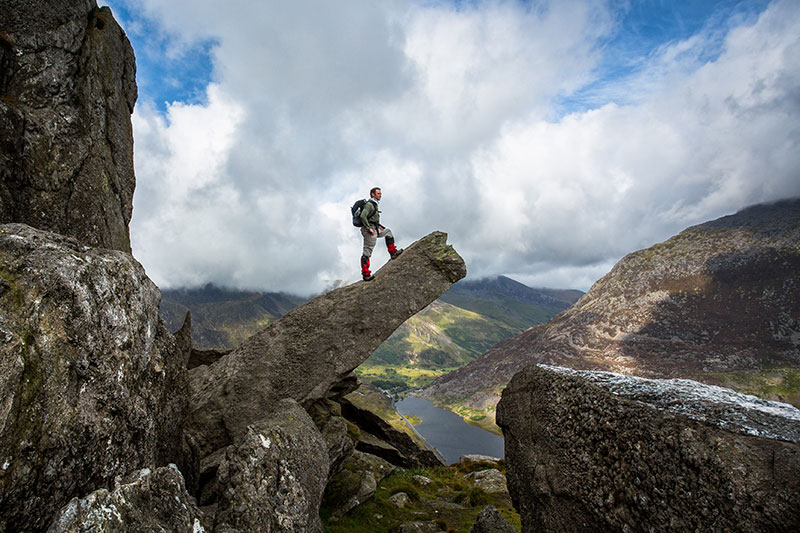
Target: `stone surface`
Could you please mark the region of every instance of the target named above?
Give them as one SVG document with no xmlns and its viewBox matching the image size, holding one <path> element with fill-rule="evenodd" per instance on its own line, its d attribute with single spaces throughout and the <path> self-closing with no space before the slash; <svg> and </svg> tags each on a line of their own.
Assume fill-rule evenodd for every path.
<svg viewBox="0 0 800 533">
<path fill-rule="evenodd" d="M 357 506 L 373 497 L 379 483 L 387 476 L 395 470 L 394 466 L 379 457 L 355 450 L 345 464 L 343 469 L 333 477 L 326 489 L 323 506 L 329 509 L 334 516 L 339 516 L 348 512 Z"/>
<path fill-rule="evenodd" d="M 546 324 L 532 327 L 516 337 L 500 342 L 470 364 L 437 379 L 422 395 L 438 405 L 461 405 L 492 415 L 502 389 L 515 373 L 530 364 L 544 363 L 581 369 L 597 369 L 657 378 L 685 377 L 716 384 L 719 373 L 780 367 L 800 368 L 800 234 L 800 199 L 750 207 L 736 214 L 690 228 L 664 242 L 624 257 L 577 302 Z"/>
<path fill-rule="evenodd" d="M 436 521 L 427 521 L 425 522 L 419 521 L 403 523 L 399 526 L 391 530 L 391 533 L 444 533 L 441 527 Z"/>
<path fill-rule="evenodd" d="M 460 456 L 459 461 L 461 463 L 492 463 L 499 464 L 503 459 L 495 457 L 485 455 L 477 454 L 468 454 Z"/>
<path fill-rule="evenodd" d="M 319 428 L 322 437 L 326 443 L 329 460 L 329 479 L 339 472 L 347 459 L 351 456 L 355 449 L 355 444 L 352 439 L 348 436 L 348 427 L 345 419 L 337 416 L 332 416 Z"/>
<path fill-rule="evenodd" d="M 498 406 L 498 422 L 504 430 L 509 491 L 522 519 L 524 531 L 791 531 L 800 523 L 800 444 L 750 435 L 728 429 L 719 421 L 697 420 L 686 413 L 658 408 L 652 389 L 645 390 L 640 402 L 633 386 L 622 396 L 580 375 L 531 366 L 514 376 Z M 670 390 L 669 381 L 663 382 L 663 389 Z M 670 394 L 668 403 L 675 402 L 675 394 Z M 691 409 L 692 402 L 684 402 L 685 409 Z"/>
<path fill-rule="evenodd" d="M 130 255 L 117 251 L 82 246 L 73 239 L 18 224 L 0 225 L 0 276 L 8 287 L 0 296 L 0 442 L 0 530 L 40 530 L 46 527 L 55 512 L 74 497 L 82 497 L 99 488 L 112 488 L 116 478 L 142 468 L 163 465 L 176 460 L 188 393 L 185 353 L 163 325 L 158 313 L 160 294 L 143 269 Z"/>
<path fill-rule="evenodd" d="M 0 180 L 0 223 L 17 222 L 75 237 L 82 243 L 130 252 L 129 226 L 135 184 L 131 116 L 137 96 L 134 55 L 130 43 L 107 7 L 98 9 L 95 0 L 51 1 L 16 0 L 0 9 Z"/>
<path fill-rule="evenodd" d="M 89 531 L 103 532 L 138 533 L 144 531 L 168 531 L 178 533 L 199 533 L 205 531 L 202 514 L 186 490 L 181 473 L 175 467 L 161 467 L 152 472 L 148 469 L 141 470 L 134 480 L 117 485 L 114 490 L 100 489 L 81 499 L 74 499 L 62 509 L 47 533 L 81 533 Z"/>
<path fill-rule="evenodd" d="M 287 399 L 279 402 L 268 417 L 249 427 L 242 440 L 228 449 L 217 473 L 217 484 L 219 495 L 214 528 L 215 532 L 253 531 L 323 532 L 319 510 L 328 475 L 329 463 L 325 444 L 309 415 L 293 400 Z"/>
<path fill-rule="evenodd" d="M 361 282 L 326 293 L 295 309 L 243 343 L 240 347 L 211 365 L 194 368 L 190 372 L 192 395 L 188 430 L 200 445 L 203 455 L 209 454 L 243 435 L 248 425 L 260 419 L 279 398 L 291 397 L 305 406 L 327 396 L 331 388 L 358 366 L 403 322 L 439 296 L 467 273 L 463 260 L 446 242 L 446 233 L 435 232 L 410 245 L 399 258 L 388 263 L 376 273 L 376 279 L 368 283 Z"/>
<path fill-rule="evenodd" d="M 517 533 L 517 529 L 501 516 L 494 505 L 488 505 L 480 512 L 471 530 L 471 533 Z"/>
<path fill-rule="evenodd" d="M 488 493 L 498 494 L 507 493 L 506 478 L 498 469 L 489 469 L 471 473 L 466 476 L 467 478 L 472 480 L 476 487 L 480 488 Z"/>
<path fill-rule="evenodd" d="M 408 495 L 404 492 L 400 492 L 395 494 L 388 498 L 388 501 L 398 508 L 402 509 L 409 503 L 409 499 Z"/>
<path fill-rule="evenodd" d="M 342 413 L 345 417 L 361 429 L 361 438 L 356 445 L 357 449 L 380 456 L 395 465 L 404 468 L 410 468 L 426 466 L 441 466 L 445 464 L 431 451 L 423 448 L 407 434 L 396 429 L 381 416 L 371 410 L 365 402 L 361 402 L 359 392 L 355 391 L 341 399 Z"/>
<path fill-rule="evenodd" d="M 425 476 L 419 475 L 413 475 L 412 479 L 414 483 L 420 486 L 425 486 L 430 485 L 433 481 L 429 478 Z"/>
</svg>

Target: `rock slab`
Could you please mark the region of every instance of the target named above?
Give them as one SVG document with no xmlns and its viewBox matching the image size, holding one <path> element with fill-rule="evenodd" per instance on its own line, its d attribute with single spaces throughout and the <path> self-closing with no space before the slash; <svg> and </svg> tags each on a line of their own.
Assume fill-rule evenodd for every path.
<svg viewBox="0 0 800 533">
<path fill-rule="evenodd" d="M 370 283 L 361 282 L 326 293 L 291 311 L 265 329 L 246 340 L 240 347 L 211 365 L 197 367 L 190 371 L 192 409 L 188 430 L 201 447 L 201 456 L 207 456 L 245 434 L 248 425 L 261 419 L 280 398 L 291 398 L 306 406 L 326 397 L 331 389 L 358 366 L 401 324 L 442 294 L 456 281 L 467 275 L 463 260 L 446 242 L 446 233 L 434 232 L 408 247 L 400 257 L 388 263 L 376 273 L 376 279 Z"/>
<path fill-rule="evenodd" d="M 112 491 L 100 489 L 81 499 L 73 499 L 61 512 L 49 529 L 47 533 L 82 533 L 88 531 L 112 531 L 120 533 L 138 533 L 144 531 L 169 531 L 177 533 L 200 533 L 205 531 L 201 512 L 186 490 L 181 474 L 174 466 L 157 468 L 154 472 L 145 468 L 137 474 L 136 479 L 119 485 Z"/>
<path fill-rule="evenodd" d="M 129 226 L 135 185 L 131 116 L 137 96 L 134 55 L 130 43 L 108 7 L 98 8 L 95 0 L 54 0 L 50 1 L 17 0 L 4 3 L 0 13 L 0 223 L 17 222 L 74 237 L 84 244 L 130 252 Z"/>
<path fill-rule="evenodd" d="M 634 385 L 623 396 L 601 386 L 605 378 L 593 383 L 591 373 L 581 373 L 530 366 L 512 378 L 498 407 L 498 421 L 505 435 L 508 487 L 526 532 L 543 531 L 796 531 L 800 522 L 800 443 L 751 435 L 745 431 L 726 429 L 724 422 L 695 419 L 686 413 L 659 408 L 652 389 L 645 390 L 640 402 Z M 676 396 L 666 379 L 661 386 L 669 403 L 675 404 Z M 799 417 L 787 424 L 800 424 Z"/>
<path fill-rule="evenodd" d="M 0 225 L 0 368 L 0 530 L 40 530 L 48 526 L 53 514 L 74 497 L 82 497 L 99 488 L 113 489 L 116 478 L 146 467 L 160 466 L 176 460 L 188 393 L 186 355 L 159 318 L 160 291 L 147 277 L 141 265 L 125 252 L 83 246 L 73 239 L 20 224 Z"/>
<path fill-rule="evenodd" d="M 309 415 L 293 400 L 287 399 L 278 403 L 270 416 L 251 426 L 242 440 L 228 450 L 219 468 L 217 481 L 220 492 L 215 519 L 214 532 L 259 531 L 275 531 L 321 533 L 323 529 L 319 515 L 319 510 L 329 471 L 327 447 Z"/>
</svg>

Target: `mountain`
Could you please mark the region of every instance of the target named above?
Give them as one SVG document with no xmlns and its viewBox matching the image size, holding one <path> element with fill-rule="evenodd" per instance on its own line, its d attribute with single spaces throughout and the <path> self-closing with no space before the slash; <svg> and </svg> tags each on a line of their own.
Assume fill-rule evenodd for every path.
<svg viewBox="0 0 800 533">
<path fill-rule="evenodd" d="M 370 357 L 365 365 L 368 371 L 359 373 L 366 382 L 388 384 L 383 373 L 396 367 L 413 367 L 431 379 L 443 370 L 458 368 L 472 360 L 499 342 L 519 333 L 532 325 L 545 322 L 576 301 L 583 292 L 531 288 L 506 277 L 458 282 L 448 292 L 400 326 Z M 248 337 L 307 300 L 296 295 L 232 290 L 208 284 L 204 287 L 162 290 L 161 313 L 169 329 L 176 331 L 180 328 L 188 311 L 192 314 L 193 346 L 200 349 L 233 349 Z M 401 388 L 419 386 L 420 382 L 394 373 L 394 383 Z"/>
<path fill-rule="evenodd" d="M 664 242 L 626 256 L 577 303 L 548 322 L 502 342 L 465 367 L 437 379 L 422 395 L 439 405 L 472 415 L 477 411 L 492 415 L 501 391 L 515 373 L 531 363 L 546 363 L 582 369 L 600 369 L 651 377 L 689 377 L 710 383 L 719 383 L 800 405 L 800 276 L 800 198 L 747 208 L 736 214 L 690 228 Z"/>
<path fill-rule="evenodd" d="M 475 312 L 489 318 L 497 320 L 521 331 L 533 325 L 545 322 L 574 303 L 582 296 L 583 292 L 576 290 L 563 290 L 543 288 L 532 288 L 507 277 L 500 277 L 475 280 L 463 280 L 455 284 L 440 300 L 458 307 Z"/>
<path fill-rule="evenodd" d="M 252 291 L 239 291 L 217 287 L 208 283 L 205 287 L 162 290 L 161 314 L 170 330 L 177 331 L 182 325 L 187 312 L 191 310 L 193 330 L 193 346 L 202 349 L 219 348 L 234 349 L 246 338 L 274 321 L 299 305 L 306 302 L 308 298 L 282 293 L 267 293 Z"/>
</svg>

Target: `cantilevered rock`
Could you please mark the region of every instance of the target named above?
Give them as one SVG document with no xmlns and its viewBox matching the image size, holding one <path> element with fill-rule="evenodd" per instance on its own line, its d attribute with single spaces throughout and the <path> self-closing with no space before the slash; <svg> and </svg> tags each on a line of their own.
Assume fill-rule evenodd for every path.
<svg viewBox="0 0 800 533">
<path fill-rule="evenodd" d="M 193 369 L 190 374 L 192 394 L 188 430 L 199 445 L 202 457 L 231 443 L 246 433 L 247 426 L 261 419 L 283 398 L 291 398 L 305 406 L 326 396 L 330 388 L 358 366 L 402 323 L 444 293 L 452 284 L 467 275 L 464 261 L 446 241 L 446 233 L 434 232 L 408 247 L 402 255 L 386 264 L 371 282 L 359 282 L 327 293 L 294 310 L 244 342 L 240 347 L 213 364 Z"/>
</svg>

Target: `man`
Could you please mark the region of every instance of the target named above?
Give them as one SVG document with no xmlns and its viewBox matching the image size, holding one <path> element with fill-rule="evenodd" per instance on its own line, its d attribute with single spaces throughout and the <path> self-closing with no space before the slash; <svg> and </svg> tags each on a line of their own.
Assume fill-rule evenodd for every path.
<svg viewBox="0 0 800 533">
<path fill-rule="evenodd" d="M 361 231 L 364 241 L 361 262 L 362 277 L 364 281 L 370 281 L 374 279 L 374 275 L 370 273 L 370 258 L 378 238 L 385 238 L 388 251 L 392 260 L 402 253 L 403 249 L 396 249 L 393 235 L 391 231 L 380 224 L 380 213 L 378 206 L 382 193 L 380 188 L 376 187 L 370 190 L 370 197 L 368 201 L 364 203 L 360 216 L 362 223 Z"/>
</svg>

